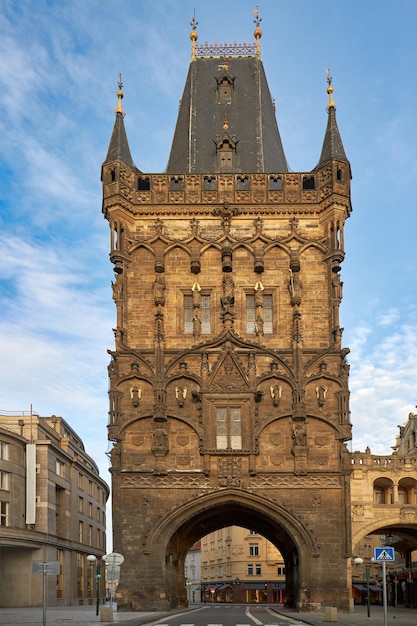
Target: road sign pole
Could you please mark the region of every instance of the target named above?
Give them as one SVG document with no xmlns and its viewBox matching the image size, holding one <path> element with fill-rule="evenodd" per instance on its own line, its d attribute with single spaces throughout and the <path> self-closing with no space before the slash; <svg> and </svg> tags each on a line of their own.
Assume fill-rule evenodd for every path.
<svg viewBox="0 0 417 626">
<path fill-rule="evenodd" d="M 43 578 L 43 585 L 42 589 L 43 593 L 43 626 L 46 626 L 46 584 L 47 568 L 48 564 L 46 560 L 43 563 L 43 570 L 42 574 Z"/>
<path fill-rule="evenodd" d="M 387 626 L 387 595 L 386 574 L 386 563 L 384 560 L 382 563 L 382 567 L 383 589 L 383 596 L 384 618 L 384 626 Z"/>
</svg>

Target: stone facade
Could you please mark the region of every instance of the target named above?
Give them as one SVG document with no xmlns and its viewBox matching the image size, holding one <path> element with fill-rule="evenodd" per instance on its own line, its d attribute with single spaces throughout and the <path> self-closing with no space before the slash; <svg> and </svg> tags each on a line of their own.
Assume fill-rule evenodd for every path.
<svg viewBox="0 0 417 626">
<path fill-rule="evenodd" d="M 46 576 L 48 606 L 75 605 L 95 602 L 95 571 L 87 561 L 87 555 L 102 556 L 106 550 L 106 504 L 109 494 L 109 487 L 99 476 L 98 468 L 92 458 L 86 453 L 81 439 L 61 417 L 23 414 L 0 415 L 0 607 L 42 606 L 42 574 L 32 574 L 33 561 L 59 562 L 59 574 Z M 99 595 L 104 596 L 104 584 Z"/>
<path fill-rule="evenodd" d="M 349 405 L 347 350 L 342 347 L 339 308 L 342 298 L 341 266 L 344 256 L 344 224 L 350 213 L 350 166 L 340 148 L 333 103 L 330 99 L 328 123 L 320 164 L 311 172 L 297 173 L 260 171 L 244 173 L 229 170 L 231 161 L 205 173 L 145 174 L 133 165 L 124 130 L 121 88 L 112 140 L 102 169 L 104 217 L 109 221 L 111 236 L 110 260 L 114 265 L 113 297 L 116 307 L 115 345 L 109 366 L 110 391 L 109 438 L 114 442 L 111 471 L 114 520 L 114 549 L 125 556 L 119 589 L 120 608 L 161 609 L 187 604 L 184 576 L 184 557 L 196 540 L 220 527 L 242 523 L 262 534 L 280 549 L 286 563 L 287 605 L 308 609 L 332 603 L 347 609 L 350 601 L 350 460 L 345 443 L 351 436 Z"/>
</svg>

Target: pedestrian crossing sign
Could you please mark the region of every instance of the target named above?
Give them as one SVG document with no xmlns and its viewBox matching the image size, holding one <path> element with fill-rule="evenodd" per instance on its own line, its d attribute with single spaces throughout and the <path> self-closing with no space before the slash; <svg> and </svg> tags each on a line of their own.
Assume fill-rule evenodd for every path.
<svg viewBox="0 0 417 626">
<path fill-rule="evenodd" d="M 391 562 L 395 561 L 394 547 L 376 547 L 378 548 L 374 548 L 374 561 L 379 562 Z"/>
</svg>

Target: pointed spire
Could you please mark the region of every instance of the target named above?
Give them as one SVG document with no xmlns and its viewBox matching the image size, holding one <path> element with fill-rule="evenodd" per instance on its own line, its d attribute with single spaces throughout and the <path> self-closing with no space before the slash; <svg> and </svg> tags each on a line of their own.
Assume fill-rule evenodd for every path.
<svg viewBox="0 0 417 626">
<path fill-rule="evenodd" d="M 328 121 L 322 148 L 320 159 L 315 169 L 323 165 L 333 159 L 337 159 L 341 161 L 349 162 L 346 156 L 336 120 L 336 106 L 333 100 L 333 93 L 332 78 L 330 74 L 330 70 L 326 70 L 328 87 L 327 88 L 327 92 L 329 96 L 329 102 L 327 107 L 328 115 Z"/>
<path fill-rule="evenodd" d="M 117 93 L 118 103 L 115 109 L 116 118 L 106 158 L 105 163 L 112 161 L 120 161 L 133 169 L 137 169 L 132 159 L 125 129 L 124 122 L 124 115 L 125 115 L 122 104 L 123 94 L 122 88 L 123 84 L 121 78 L 121 74 L 119 73 L 118 89 Z"/>
</svg>

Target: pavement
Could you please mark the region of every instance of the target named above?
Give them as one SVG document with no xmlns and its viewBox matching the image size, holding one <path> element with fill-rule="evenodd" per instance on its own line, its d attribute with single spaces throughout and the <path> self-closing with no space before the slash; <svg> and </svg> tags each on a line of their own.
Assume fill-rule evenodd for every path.
<svg viewBox="0 0 417 626">
<path fill-rule="evenodd" d="M 62 607 L 46 608 L 45 621 L 42 607 L 32 608 L 0 608 L 0 626 L 16 626 L 20 624 L 26 624 L 26 626 L 43 626 L 44 622 L 48 626 L 69 626 L 73 625 L 94 626 L 100 623 L 110 623 L 101 621 L 101 615 L 96 616 L 95 606 L 74 606 L 70 607 Z M 417 609 L 398 607 L 387 607 L 387 620 L 385 625 L 383 606 L 370 606 L 370 617 L 367 616 L 367 608 L 363 606 L 356 606 L 353 613 L 338 612 L 336 618 L 340 626 L 417 626 Z M 160 621 L 167 622 L 172 616 L 188 615 L 186 621 L 189 625 L 191 621 L 190 614 L 198 606 L 193 606 L 188 609 L 184 609 L 170 612 L 121 612 L 113 611 L 113 623 L 120 623 L 124 626 L 139 626 Z M 273 607 L 273 611 L 280 615 L 290 618 L 289 626 L 292 622 L 295 625 L 306 624 L 313 626 L 330 625 L 324 612 L 307 613 L 292 611 L 282 608 Z M 274 621 L 273 615 L 271 616 L 271 625 Z"/>
</svg>

